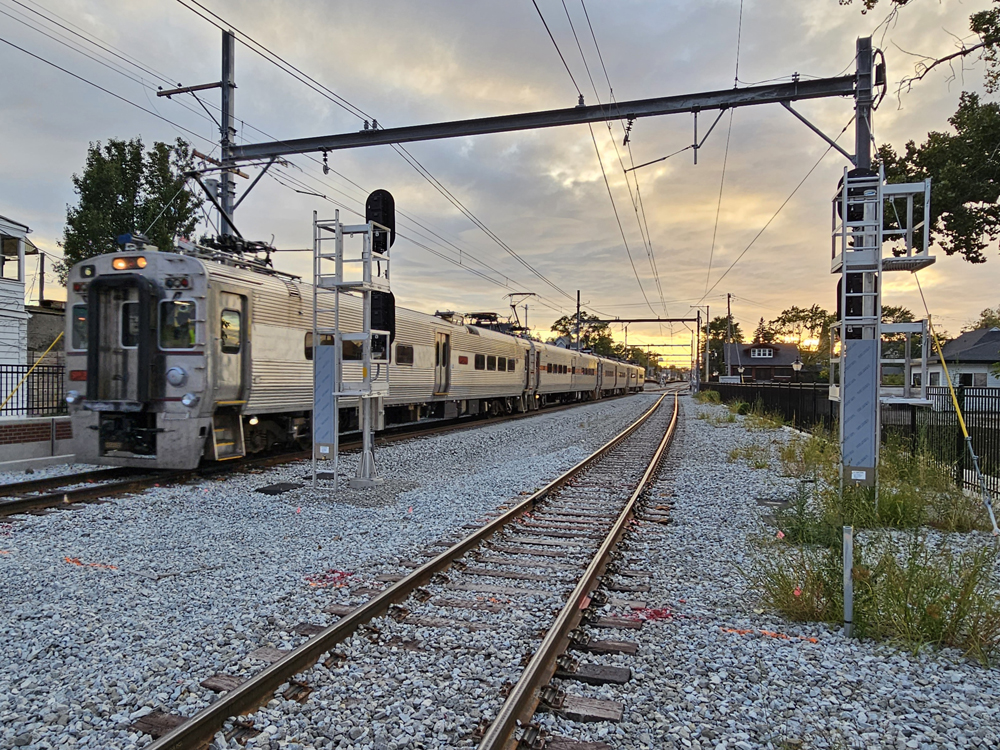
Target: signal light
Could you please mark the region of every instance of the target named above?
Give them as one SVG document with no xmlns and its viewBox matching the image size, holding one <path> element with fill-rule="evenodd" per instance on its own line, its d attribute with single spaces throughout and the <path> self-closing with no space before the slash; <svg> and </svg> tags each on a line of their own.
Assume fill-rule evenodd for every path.
<svg viewBox="0 0 1000 750">
<path fill-rule="evenodd" d="M 92 265 L 86 265 L 81 267 L 81 276 L 87 278 L 93 277 L 95 274 L 95 267 Z"/>
<path fill-rule="evenodd" d="M 395 217 L 394 198 L 388 190 L 380 189 L 371 193 L 366 200 L 366 221 L 374 222 L 388 228 L 388 238 L 385 231 L 376 229 L 372 238 L 372 251 L 376 253 L 385 253 L 394 242 L 395 236 Z"/>
<path fill-rule="evenodd" d="M 119 257 L 114 259 L 111 266 L 116 270 L 142 269 L 146 267 L 147 263 L 146 259 L 142 256 L 138 256 L 136 257 Z"/>
</svg>

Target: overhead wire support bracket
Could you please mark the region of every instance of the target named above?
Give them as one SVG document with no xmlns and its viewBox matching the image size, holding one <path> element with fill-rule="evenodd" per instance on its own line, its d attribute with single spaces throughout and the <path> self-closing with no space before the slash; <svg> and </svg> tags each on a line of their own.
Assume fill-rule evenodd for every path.
<svg viewBox="0 0 1000 750">
<path fill-rule="evenodd" d="M 277 160 L 277 156 L 272 156 L 268 162 L 236 202 L 233 207 L 234 211 L 242 202 L 258 183 L 271 167 Z"/>
<path fill-rule="evenodd" d="M 176 94 L 187 93 L 191 93 L 199 91 L 208 90 L 222 87 L 223 83 L 219 81 L 217 82 L 181 87 L 173 89 L 159 90 L 156 93 L 157 97 L 165 97 L 169 98 Z"/>
<path fill-rule="evenodd" d="M 693 110 L 694 122 L 694 139 L 691 147 L 694 153 L 694 164 L 697 165 L 698 161 L 698 152 L 718 123 L 728 107 L 722 107 L 717 117 L 701 141 L 698 140 L 698 109 Z"/>
<path fill-rule="evenodd" d="M 786 100 L 780 103 L 791 113 L 825 141 L 832 147 L 848 159 L 853 165 L 857 166 L 856 156 L 849 153 L 812 123 L 803 115 L 792 107 L 790 101 Z"/>
</svg>

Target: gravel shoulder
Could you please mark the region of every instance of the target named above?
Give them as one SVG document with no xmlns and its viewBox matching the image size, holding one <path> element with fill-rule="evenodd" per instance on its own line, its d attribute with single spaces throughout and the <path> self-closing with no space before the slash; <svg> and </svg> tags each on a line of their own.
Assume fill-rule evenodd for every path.
<svg viewBox="0 0 1000 750">
<path fill-rule="evenodd" d="M 520 494 L 530 492 L 579 461 L 626 426 L 655 401 L 653 394 L 640 395 L 446 435 L 417 439 L 380 448 L 376 457 L 386 485 L 367 492 L 310 488 L 308 462 L 183 486 L 154 488 L 141 494 L 0 524 L 0 634 L 7 646 L 0 655 L 0 747 L 141 747 L 145 741 L 126 729 L 136 718 L 158 707 L 191 715 L 210 698 L 198 683 L 213 672 L 241 670 L 251 674 L 264 666 L 248 655 L 261 646 L 288 648 L 302 640 L 289 633 L 297 622 L 330 622 L 321 609 L 333 601 L 350 601 L 347 588 L 337 588 L 336 571 L 345 571 L 351 588 L 367 585 L 378 588 L 375 575 L 399 570 L 391 563 L 411 556 Z M 275 497 L 254 491 L 280 481 L 306 485 Z M 353 475 L 356 454 L 343 458 L 341 471 Z"/>
<path fill-rule="evenodd" d="M 662 619 L 649 619 L 641 631 L 593 631 L 593 637 L 625 637 L 639 642 L 638 656 L 586 657 L 590 660 L 632 668 L 633 678 L 627 685 L 596 687 L 566 683 L 563 687 L 576 693 L 622 701 L 626 716 L 620 724 L 575 724 L 547 715 L 543 724 L 558 733 L 585 740 L 602 740 L 617 748 L 889 748 L 901 750 L 941 748 L 994 748 L 1000 745 L 1000 668 L 989 669 L 963 659 L 958 652 L 925 650 L 917 656 L 889 645 L 844 638 L 839 629 L 817 624 L 790 623 L 762 611 L 753 591 L 747 590 L 741 571 L 749 566 L 752 555 L 750 536 L 775 533 L 763 518 L 771 511 L 754 500 L 789 493 L 793 486 L 773 469 L 754 469 L 744 461 L 728 463 L 729 450 L 752 442 L 771 447 L 790 438 L 787 431 L 749 432 L 738 422 L 714 426 L 696 415 L 725 409 L 702 405 L 682 398 L 683 421 L 652 497 L 675 504 L 672 525 L 645 523 L 631 541 L 628 557 L 641 559 L 653 573 L 647 606 L 663 609 Z"/>
</svg>

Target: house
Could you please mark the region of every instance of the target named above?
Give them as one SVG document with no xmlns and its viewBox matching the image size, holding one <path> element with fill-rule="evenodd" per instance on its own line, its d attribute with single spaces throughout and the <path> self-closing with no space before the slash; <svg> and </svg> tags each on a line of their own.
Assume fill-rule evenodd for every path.
<svg viewBox="0 0 1000 750">
<path fill-rule="evenodd" d="M 742 382 L 791 382 L 798 379 L 792 363 L 801 362 L 797 343 L 727 343 L 725 347 L 725 360 L 729 366 L 729 376 L 742 376 Z"/>
<path fill-rule="evenodd" d="M 27 325 L 27 364 L 33 364 L 40 359 L 45 352 L 49 352 L 44 361 L 47 364 L 64 364 L 64 346 L 62 340 L 55 341 L 65 328 L 65 301 L 44 299 L 36 305 L 27 305 L 25 309 L 30 316 Z"/>
<path fill-rule="evenodd" d="M 38 253 L 37 249 L 27 238 L 30 228 L 0 215 L 0 365 L 20 365 L 25 363 L 28 314 L 25 310 L 24 300 L 25 286 L 25 255 Z"/>
<path fill-rule="evenodd" d="M 1000 380 L 995 371 L 996 366 L 1000 364 L 1000 328 L 994 327 L 989 329 L 981 329 L 965 332 L 957 338 L 943 345 L 942 350 L 953 385 L 985 387 L 1000 387 Z M 935 356 L 928 361 L 928 386 L 940 386 L 946 384 L 943 368 L 938 358 Z"/>
</svg>

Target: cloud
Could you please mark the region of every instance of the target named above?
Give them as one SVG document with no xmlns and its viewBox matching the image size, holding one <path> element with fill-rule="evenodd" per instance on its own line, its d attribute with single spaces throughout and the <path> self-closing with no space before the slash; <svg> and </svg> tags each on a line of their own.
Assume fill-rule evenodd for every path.
<svg viewBox="0 0 1000 750">
<path fill-rule="evenodd" d="M 651 268 L 655 260 L 665 301 L 670 315 L 682 316 L 739 256 L 827 147 L 778 105 L 742 108 L 733 114 L 721 208 L 717 200 L 730 116 L 723 116 L 694 163 L 690 150 L 625 177 L 621 169 L 677 151 L 693 141 L 691 116 L 652 118 L 634 122 L 627 150 L 620 123 L 593 127 L 621 225 L 616 221 L 588 128 L 580 126 L 413 144 L 405 148 L 515 253 L 567 294 L 561 294 L 522 266 L 387 146 L 330 153 L 329 166 L 347 178 L 322 174 L 319 163 L 301 155 L 274 176 L 295 188 L 319 193 L 358 212 L 368 190 L 385 186 L 396 196 L 401 233 L 499 281 L 500 287 L 442 260 L 405 238 L 393 248 L 393 287 L 400 302 L 419 309 L 506 310 L 506 292 L 534 290 L 545 298 L 531 301 L 531 323 L 544 328 L 574 305 L 577 288 L 593 308 L 617 314 L 648 315 L 635 275 L 656 311 L 662 310 Z M 207 6 L 387 126 L 574 106 L 577 94 L 531 4 L 444 0 L 329 3 L 289 0 L 261 3 L 214 0 Z M 114 137 L 172 141 L 177 129 L 0 43 L 3 82 L 0 212 L 31 225 L 37 245 L 54 251 L 73 192 L 69 177 L 82 166 L 88 142 Z M 624 1 L 586 5 L 617 100 L 730 88 L 735 74 L 739 2 Z M 735 295 L 734 312 L 746 331 L 792 304 L 834 306 L 835 279 L 829 274 L 829 201 L 847 162 L 832 152 L 706 301 L 719 313 L 726 291 Z M 871 32 L 888 8 L 862 16 L 857 6 L 786 0 L 744 3 L 739 75 L 747 83 L 791 75 L 828 76 L 851 71 L 855 37 Z M 177 3 L 130 2 L 111 9 L 97 0 L 44 0 L 44 7 L 178 84 L 217 80 L 221 32 Z M 296 81 L 244 46 L 237 45 L 237 106 L 242 143 L 359 130 L 362 119 Z M 192 98 L 169 101 L 5 17 L 0 36 L 201 134 L 201 150 L 217 138 L 215 125 Z M 931 75 L 898 103 L 890 93 L 875 116 L 876 138 L 898 146 L 944 128 L 963 88 L 981 90 L 981 69 L 949 83 L 947 71 Z M 330 217 L 336 205 L 264 178 L 236 215 L 244 234 L 290 248 L 309 245 L 313 210 Z M 903 9 L 883 39 L 892 82 L 910 70 L 914 60 L 896 48 L 936 54 L 950 51 L 953 39 L 945 32 L 966 33 L 968 15 L 992 3 L 916 3 Z M 932 309 L 954 330 L 984 307 L 994 305 L 1000 259 L 981 267 L 949 257 L 922 274 Z M 540 0 L 540 6 L 588 103 L 607 99 L 608 84 L 579 2 L 567 3 L 590 70 L 585 70 L 560 2 Z M 853 112 L 849 99 L 802 102 L 796 107 L 830 135 L 839 133 Z M 886 304 L 921 305 L 912 285 L 894 280 L 886 284 Z M 306 276 L 310 268 L 306 254 L 279 255 L 281 267 Z M 639 341 L 662 341 L 659 326 L 637 326 L 629 331 Z M 705 112 L 698 119 L 702 138 L 715 116 Z M 710 277 L 708 268 L 717 209 L 719 219 Z M 201 97 L 212 108 L 218 93 L 209 90 Z M 161 81 L 131 69 L 154 86 Z M 853 128 L 840 141 L 850 147 Z"/>
</svg>

